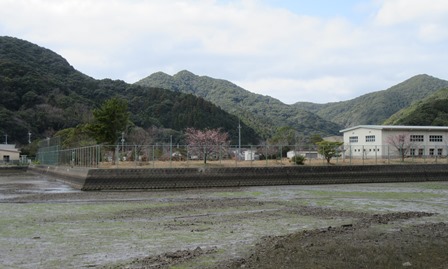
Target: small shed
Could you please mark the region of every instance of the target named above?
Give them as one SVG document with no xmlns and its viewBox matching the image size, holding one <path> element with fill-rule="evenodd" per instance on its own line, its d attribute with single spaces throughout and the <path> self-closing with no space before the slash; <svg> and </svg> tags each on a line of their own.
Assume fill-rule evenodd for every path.
<svg viewBox="0 0 448 269">
<path fill-rule="evenodd" d="M 244 160 L 248 161 L 259 160 L 260 158 L 260 157 L 256 150 L 248 149 L 250 150 L 246 150 L 242 153 L 244 153 Z"/>
<path fill-rule="evenodd" d="M 324 157 L 316 151 L 314 150 L 312 151 L 288 151 L 287 154 L 287 158 L 290 159 L 294 157 L 295 156 L 299 155 L 304 157 L 308 159 L 320 159 Z"/>
<path fill-rule="evenodd" d="M 0 163 L 4 163 L 19 162 L 20 160 L 20 152 L 17 148 L 16 149 L 14 144 L 0 144 Z"/>
</svg>

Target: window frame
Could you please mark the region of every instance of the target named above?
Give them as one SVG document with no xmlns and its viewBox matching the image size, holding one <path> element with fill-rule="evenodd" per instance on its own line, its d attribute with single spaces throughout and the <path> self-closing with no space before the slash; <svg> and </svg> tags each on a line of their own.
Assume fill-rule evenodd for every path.
<svg viewBox="0 0 448 269">
<path fill-rule="evenodd" d="M 432 142 L 443 142 L 443 135 L 429 135 L 429 141 Z"/>
<path fill-rule="evenodd" d="M 365 138 L 365 142 L 375 142 L 376 140 L 376 139 L 375 135 L 366 135 Z"/>
<path fill-rule="evenodd" d="M 410 135 L 410 142 L 424 142 L 424 135 Z"/>
<path fill-rule="evenodd" d="M 359 139 L 359 137 L 357 136 L 350 136 L 349 139 L 349 143 L 358 143 Z"/>
</svg>

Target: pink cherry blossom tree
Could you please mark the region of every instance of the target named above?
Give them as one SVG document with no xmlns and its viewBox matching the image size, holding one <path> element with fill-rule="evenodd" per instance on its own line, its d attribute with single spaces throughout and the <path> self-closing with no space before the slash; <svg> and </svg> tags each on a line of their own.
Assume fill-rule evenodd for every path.
<svg viewBox="0 0 448 269">
<path fill-rule="evenodd" d="M 186 140 L 189 147 L 189 154 L 195 155 L 204 160 L 204 164 L 206 164 L 207 159 L 211 157 L 216 157 L 226 152 L 229 146 L 230 142 L 229 138 L 228 133 L 224 132 L 220 129 L 208 129 L 200 130 L 192 128 L 185 129 Z"/>
</svg>

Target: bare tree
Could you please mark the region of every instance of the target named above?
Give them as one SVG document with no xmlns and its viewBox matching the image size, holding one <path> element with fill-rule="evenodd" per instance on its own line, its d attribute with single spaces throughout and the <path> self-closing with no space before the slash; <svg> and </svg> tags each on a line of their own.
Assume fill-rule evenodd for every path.
<svg viewBox="0 0 448 269">
<path fill-rule="evenodd" d="M 400 157 L 403 162 L 406 156 L 409 152 L 411 148 L 415 148 L 416 144 L 414 141 L 411 141 L 411 136 L 407 133 L 399 133 L 401 134 L 391 135 L 387 137 L 386 138 L 386 142 L 397 150 Z"/>
</svg>

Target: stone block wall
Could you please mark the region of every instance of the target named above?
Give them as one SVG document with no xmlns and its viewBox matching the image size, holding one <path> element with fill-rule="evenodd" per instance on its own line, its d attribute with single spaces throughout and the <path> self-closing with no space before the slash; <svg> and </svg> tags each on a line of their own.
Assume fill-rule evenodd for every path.
<svg viewBox="0 0 448 269">
<path fill-rule="evenodd" d="M 62 168 L 44 169 L 47 174 L 60 178 L 81 190 L 120 190 L 153 189 L 194 188 L 217 187 L 264 186 L 283 185 L 341 184 L 366 183 L 407 182 L 448 180 L 448 164 L 424 164 L 422 165 L 398 165 L 332 166 L 259 167 L 207 168 L 171 168 L 99 169 L 87 169 L 80 171 Z"/>
</svg>

